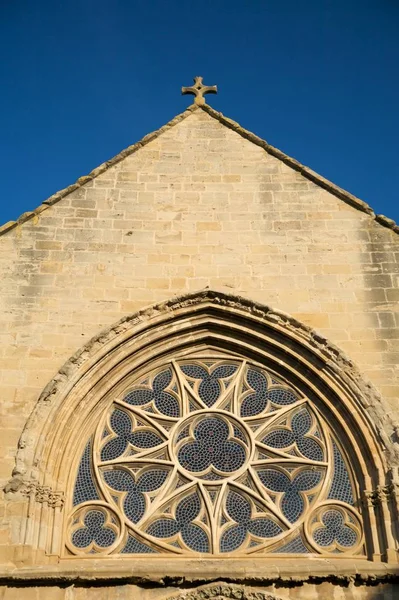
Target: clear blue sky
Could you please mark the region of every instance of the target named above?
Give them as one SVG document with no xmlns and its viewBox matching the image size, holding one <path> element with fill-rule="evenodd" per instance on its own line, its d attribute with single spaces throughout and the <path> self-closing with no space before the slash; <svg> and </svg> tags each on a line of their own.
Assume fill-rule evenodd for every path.
<svg viewBox="0 0 399 600">
<path fill-rule="evenodd" d="M 370 204 L 375 210 L 399 221 L 398 167 L 399 163 L 399 0 L 63 0 L 0 0 L 0 156 L 1 186 L 0 223 L 17 218 L 22 212 L 34 209 L 43 200 L 180 113 L 191 101 L 191 97 L 179 95 L 181 85 L 190 85 L 194 75 L 203 75 L 205 83 L 219 85 L 219 95 L 208 96 L 210 105 Z"/>
</svg>

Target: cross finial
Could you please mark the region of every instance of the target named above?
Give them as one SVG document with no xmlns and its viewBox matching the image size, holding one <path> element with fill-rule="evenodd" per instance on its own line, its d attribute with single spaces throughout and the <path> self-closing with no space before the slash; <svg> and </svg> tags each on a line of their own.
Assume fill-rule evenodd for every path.
<svg viewBox="0 0 399 600">
<path fill-rule="evenodd" d="M 209 93 L 217 94 L 217 86 L 204 86 L 202 82 L 204 78 L 200 76 L 196 76 L 193 81 L 194 81 L 194 85 L 189 87 L 182 87 L 182 94 L 192 94 L 195 96 L 194 101 L 197 105 L 204 105 L 206 102 L 204 96 Z"/>
</svg>

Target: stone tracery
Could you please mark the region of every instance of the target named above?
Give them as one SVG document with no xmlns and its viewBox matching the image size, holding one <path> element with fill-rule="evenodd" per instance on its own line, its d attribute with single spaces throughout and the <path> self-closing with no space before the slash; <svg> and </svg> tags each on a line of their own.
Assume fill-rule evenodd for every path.
<svg viewBox="0 0 399 600">
<path fill-rule="evenodd" d="M 171 361 L 129 381 L 99 422 L 81 460 L 69 522 L 67 546 L 72 554 L 114 553 L 237 554 L 269 553 L 364 554 L 361 516 L 353 506 L 353 499 L 356 495 L 347 463 L 337 439 L 315 406 L 284 380 L 256 364 L 228 356 L 201 355 L 190 359 Z M 89 525 L 93 521 L 97 528 L 87 545 Z M 109 536 L 109 549 L 96 542 L 97 537 L 102 540 Z M 108 523 L 113 523 L 107 534 L 96 531 Z M 80 537 L 76 533 L 76 522 L 80 524 Z M 84 518 L 75 516 L 83 510 Z M 116 528 L 116 541 L 111 534 Z"/>
</svg>

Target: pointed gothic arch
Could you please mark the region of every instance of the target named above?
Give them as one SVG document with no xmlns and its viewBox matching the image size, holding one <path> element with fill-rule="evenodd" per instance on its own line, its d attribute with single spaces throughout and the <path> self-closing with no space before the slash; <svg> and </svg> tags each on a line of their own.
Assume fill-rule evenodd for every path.
<svg viewBox="0 0 399 600">
<path fill-rule="evenodd" d="M 88 439 L 112 401 L 113 391 L 122 387 L 132 375 L 156 370 L 172 359 L 182 360 L 192 356 L 203 357 L 208 353 L 217 358 L 224 356 L 265 369 L 281 382 L 286 382 L 317 407 L 325 420 L 343 442 L 354 473 L 358 509 L 362 514 L 364 530 L 364 557 L 376 560 L 381 556 L 396 561 L 395 534 L 391 524 L 394 505 L 391 490 L 387 488 L 392 467 L 397 464 L 398 450 L 390 438 L 393 429 L 379 396 L 362 378 L 355 366 L 338 349 L 311 330 L 287 315 L 239 298 L 209 291 L 205 291 L 160 304 L 123 319 L 91 341 L 71 358 L 43 391 L 21 437 L 14 472 L 14 485 L 27 493 L 30 499 L 26 526 L 22 528 L 20 542 L 51 555 L 63 556 L 67 512 L 71 510 L 71 497 L 80 461 Z M 104 500 L 98 499 L 98 508 Z"/>
</svg>

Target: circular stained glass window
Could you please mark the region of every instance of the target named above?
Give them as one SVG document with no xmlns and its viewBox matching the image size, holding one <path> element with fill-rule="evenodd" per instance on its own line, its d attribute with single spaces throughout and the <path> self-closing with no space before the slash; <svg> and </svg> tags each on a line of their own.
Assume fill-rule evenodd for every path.
<svg viewBox="0 0 399 600">
<path fill-rule="evenodd" d="M 213 554 L 226 556 L 232 554 L 363 554 L 362 518 L 355 508 L 355 492 L 350 469 L 341 445 L 315 406 L 304 396 L 278 376 L 255 364 L 234 358 L 215 358 L 208 356 L 169 362 L 132 380 L 112 398 L 112 402 L 87 443 L 80 460 L 69 519 L 67 547 L 71 554 Z"/>
</svg>

